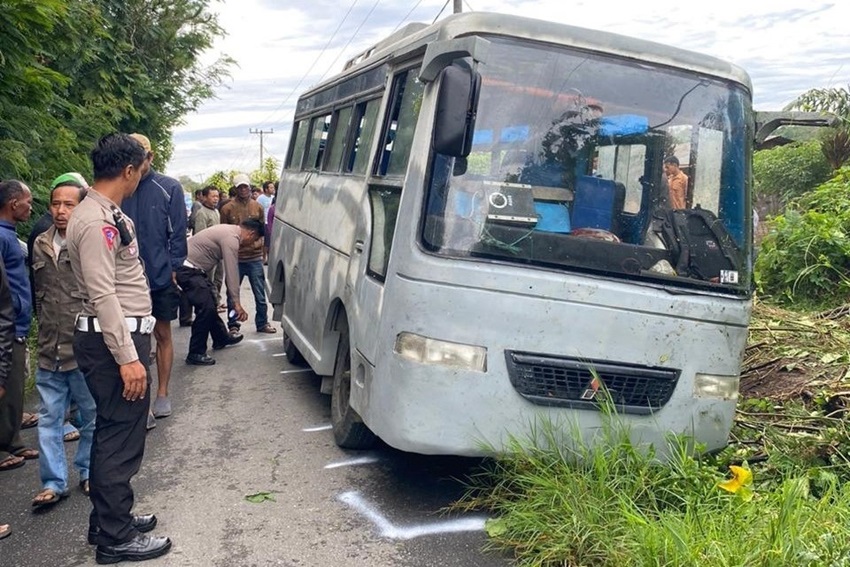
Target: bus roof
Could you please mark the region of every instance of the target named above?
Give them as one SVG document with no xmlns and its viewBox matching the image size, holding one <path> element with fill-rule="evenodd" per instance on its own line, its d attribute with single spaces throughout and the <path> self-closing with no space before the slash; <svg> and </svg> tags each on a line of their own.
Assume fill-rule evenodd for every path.
<svg viewBox="0 0 850 567">
<path fill-rule="evenodd" d="M 749 76 L 741 67 L 714 57 L 658 43 L 607 32 L 511 15 L 481 12 L 470 12 L 452 15 L 431 25 L 410 24 L 347 61 L 343 72 L 308 90 L 306 96 L 358 71 L 390 58 L 411 54 L 426 47 L 429 42 L 473 35 L 485 35 L 527 39 L 533 41 L 569 47 L 687 70 L 739 83 L 752 93 L 752 84 Z"/>
</svg>

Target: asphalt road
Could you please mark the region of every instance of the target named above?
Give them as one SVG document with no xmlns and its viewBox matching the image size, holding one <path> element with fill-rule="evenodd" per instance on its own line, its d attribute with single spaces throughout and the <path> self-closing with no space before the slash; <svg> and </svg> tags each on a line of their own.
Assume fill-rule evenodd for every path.
<svg viewBox="0 0 850 567">
<path fill-rule="evenodd" d="M 174 327 L 176 353 L 172 381 L 173 416 L 161 420 L 148 436 L 145 460 L 134 482 L 137 513 L 156 513 L 160 523 L 154 533 L 168 535 L 174 543 L 171 553 L 144 565 L 229 567 L 256 566 L 320 567 L 329 566 L 486 567 L 512 564 L 505 556 L 485 551 L 484 516 L 447 514 L 444 509 L 464 492 L 463 480 L 481 464 L 481 460 L 411 455 L 383 446 L 369 453 L 348 452 L 335 447 L 330 430 L 329 398 L 318 393 L 319 380 L 311 372 L 291 366 L 282 355 L 281 335 L 258 335 L 248 323 L 243 343 L 212 354 L 219 363 L 211 367 L 191 367 L 183 364 L 190 330 Z M 77 490 L 46 513 L 32 513 L 30 503 L 40 486 L 36 460 L 21 468 L 0 474 L 0 523 L 12 523 L 14 534 L 0 542 L 0 567 L 53 567 L 95 565 L 93 550 L 85 541 L 90 502 Z M 265 492 L 272 499 L 252 504 L 245 496 Z M 36 428 L 23 431 L 26 442 L 37 444 Z M 78 478 L 73 470 L 70 481 L 75 488 Z M 65 444 L 70 454 L 78 444 Z"/>
</svg>

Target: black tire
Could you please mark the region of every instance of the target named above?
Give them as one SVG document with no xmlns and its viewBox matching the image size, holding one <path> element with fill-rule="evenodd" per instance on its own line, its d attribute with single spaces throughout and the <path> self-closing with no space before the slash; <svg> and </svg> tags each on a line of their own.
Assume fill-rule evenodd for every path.
<svg viewBox="0 0 850 567">
<path fill-rule="evenodd" d="M 347 323 L 343 319 L 340 335 L 340 340 L 336 358 L 331 399 L 331 415 L 333 432 L 336 444 L 340 447 L 348 449 L 369 449 L 375 445 L 377 437 L 366 425 L 358 414 L 350 405 L 351 377 L 351 354 Z"/>
<path fill-rule="evenodd" d="M 286 359 L 292 364 L 297 365 L 304 365 L 306 362 L 302 354 L 292 341 L 288 335 L 284 330 L 283 335 L 283 346 Z"/>
</svg>

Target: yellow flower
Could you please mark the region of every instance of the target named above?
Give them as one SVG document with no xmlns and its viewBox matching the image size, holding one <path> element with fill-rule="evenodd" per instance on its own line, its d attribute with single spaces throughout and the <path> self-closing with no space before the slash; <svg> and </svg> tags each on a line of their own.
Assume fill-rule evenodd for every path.
<svg viewBox="0 0 850 567">
<path fill-rule="evenodd" d="M 753 496 L 750 486 L 753 480 L 753 476 L 751 471 L 745 468 L 739 466 L 731 465 L 729 468 L 732 474 L 732 478 L 718 484 L 718 487 L 730 493 L 737 494 L 745 501 L 751 500 Z"/>
</svg>

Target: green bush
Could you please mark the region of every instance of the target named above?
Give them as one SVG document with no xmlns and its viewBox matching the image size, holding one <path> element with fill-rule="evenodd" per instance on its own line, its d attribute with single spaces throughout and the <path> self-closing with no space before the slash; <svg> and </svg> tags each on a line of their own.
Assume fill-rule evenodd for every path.
<svg viewBox="0 0 850 567">
<path fill-rule="evenodd" d="M 513 551 L 519 565 L 540 567 L 569 566 L 603 567 L 642 566 L 698 567 L 711 566 L 790 567 L 850 565 L 850 486 L 827 476 L 815 495 L 808 476 L 793 476 L 765 484 L 744 465 L 726 483 L 717 463 L 694 452 L 686 438 L 670 438 L 663 464 L 649 451 L 636 447 L 629 440 L 628 432 L 612 415 L 600 441 L 591 447 L 577 443 L 578 449 L 563 449 L 554 425 L 543 426 L 552 434 L 521 443 L 515 442 L 510 452 L 494 459 L 490 469 L 473 479 L 472 489 L 460 506 L 488 508 L 494 516 L 485 525 L 492 547 Z"/>
<path fill-rule="evenodd" d="M 767 150 L 755 152 L 753 165 L 755 188 L 756 197 L 776 196 L 784 203 L 804 194 L 829 179 L 832 169 L 823 153 L 820 142 L 815 139 L 804 142 L 794 143 Z"/>
<path fill-rule="evenodd" d="M 844 167 L 832 179 L 792 202 L 783 214 L 773 220 L 771 230 L 762 242 L 755 272 L 756 281 L 760 293 L 778 303 L 792 307 L 811 309 L 827 309 L 843 304 L 850 295 L 850 167 Z"/>
</svg>

